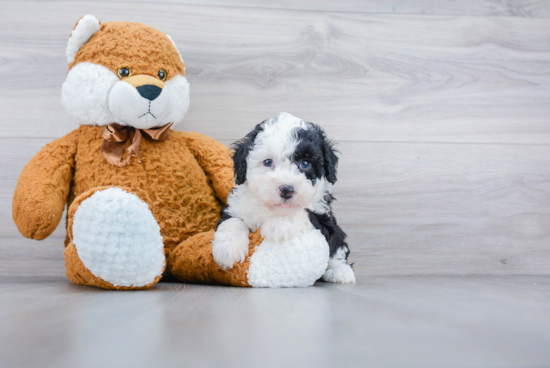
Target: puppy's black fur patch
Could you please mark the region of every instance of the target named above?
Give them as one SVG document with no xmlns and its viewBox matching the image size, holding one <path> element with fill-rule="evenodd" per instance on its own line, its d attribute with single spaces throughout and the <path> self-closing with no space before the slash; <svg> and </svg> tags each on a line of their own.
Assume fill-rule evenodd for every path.
<svg viewBox="0 0 550 368">
<path fill-rule="evenodd" d="M 317 214 L 307 209 L 309 220 L 316 229 L 320 230 L 325 237 L 329 245 L 330 255 L 331 259 L 335 255 L 338 249 L 343 248 L 346 250 L 346 261 L 350 253 L 350 251 L 347 243 L 345 240 L 347 236 L 337 223 L 336 219 L 331 210 L 324 214 Z M 334 198 L 332 195 L 327 193 L 325 197 L 325 202 L 330 205 Z"/>
<path fill-rule="evenodd" d="M 221 211 L 220 219 L 219 220 L 216 226 L 216 229 L 214 230 L 217 230 L 221 223 L 232 218 L 232 216 L 226 211 L 227 207 L 228 206 L 224 206 Z"/>
<path fill-rule="evenodd" d="M 255 126 L 255 128 L 242 139 L 235 142 L 232 146 L 235 152 L 232 157 L 233 158 L 235 175 L 235 184 L 239 185 L 243 184 L 246 180 L 247 166 L 247 159 L 249 152 L 253 149 L 255 140 L 257 135 L 263 130 L 263 124 L 269 120 L 266 120 L 261 123 Z"/>
<path fill-rule="evenodd" d="M 301 170 L 314 185 L 316 180 L 324 176 L 329 183 L 334 184 L 337 180 L 336 176 L 338 160 L 334 147 L 334 143 L 326 137 L 324 130 L 318 125 L 308 122 L 308 129 L 297 129 L 294 133 L 295 138 L 299 141 L 291 160 L 296 163 L 300 168 L 300 162 L 305 160 L 311 163 L 311 167 Z"/>
</svg>

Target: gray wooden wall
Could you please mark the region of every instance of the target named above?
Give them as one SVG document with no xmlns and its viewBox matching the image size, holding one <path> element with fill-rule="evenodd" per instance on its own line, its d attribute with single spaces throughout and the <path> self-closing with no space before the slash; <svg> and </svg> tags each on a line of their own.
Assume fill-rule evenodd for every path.
<svg viewBox="0 0 550 368">
<path fill-rule="evenodd" d="M 228 144 L 246 134 L 256 123 L 283 110 L 324 126 L 341 151 L 340 179 L 335 187 L 337 219 L 348 234 L 357 273 L 372 275 L 418 274 L 548 274 L 550 270 L 550 18 L 550 1 L 441 0 L 345 1 L 278 1 L 226 0 L 148 2 L 80 1 L 18 1 L 0 1 L 0 275 L 58 275 L 64 272 L 62 259 L 64 226 L 60 226 L 49 240 L 38 242 L 21 238 L 11 218 L 11 200 L 19 172 L 27 161 L 46 143 L 76 128 L 60 104 L 60 88 L 66 74 L 65 46 L 76 20 L 83 14 L 93 14 L 103 21 L 126 20 L 146 23 L 171 35 L 183 54 L 191 87 L 191 108 L 181 129 L 201 132 Z"/>
</svg>

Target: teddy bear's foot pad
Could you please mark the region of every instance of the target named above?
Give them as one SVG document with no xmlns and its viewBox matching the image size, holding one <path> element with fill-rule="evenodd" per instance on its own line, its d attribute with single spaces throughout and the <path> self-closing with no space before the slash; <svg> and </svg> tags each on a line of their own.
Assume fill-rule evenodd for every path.
<svg viewBox="0 0 550 368">
<path fill-rule="evenodd" d="M 98 191 L 80 203 L 74 215 L 72 230 L 73 242 L 79 257 L 84 265 L 93 275 L 102 279 L 117 287 L 139 287 L 147 285 L 157 280 L 164 270 L 165 262 L 162 237 L 160 233 L 160 228 L 147 205 L 135 195 L 118 188 L 109 188 Z"/>
<path fill-rule="evenodd" d="M 325 238 L 320 231 L 315 229 L 306 231 L 291 240 L 280 243 L 275 243 L 265 240 L 256 249 L 250 259 L 250 266 L 248 270 L 248 283 L 253 287 L 304 287 L 313 285 L 323 274 L 327 267 L 329 259 L 329 247 Z"/>
</svg>

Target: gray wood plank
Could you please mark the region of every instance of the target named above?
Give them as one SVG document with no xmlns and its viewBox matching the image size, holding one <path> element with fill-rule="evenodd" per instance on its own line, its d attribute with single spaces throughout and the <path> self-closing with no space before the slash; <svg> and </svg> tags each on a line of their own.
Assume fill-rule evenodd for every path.
<svg viewBox="0 0 550 368">
<path fill-rule="evenodd" d="M 31 276 L 42 277 L 63 277 L 65 274 L 65 267 L 63 255 L 65 238 L 55 237 L 50 237 L 42 241 L 36 241 L 24 238 L 20 236 L 13 238 L 0 238 L 0 276 L 7 277 L 27 277 Z"/>
<path fill-rule="evenodd" d="M 333 190 L 337 199 L 334 208 L 339 223 L 347 233 L 358 273 L 373 275 L 419 274 L 550 274 L 550 155 L 550 146 L 459 144 L 445 144 L 343 142 L 337 146 L 341 152 L 339 179 Z M 48 139 L 28 139 L 18 140 L 0 139 L 0 167 L 5 168 L 0 183 L 0 238 L 20 237 L 11 218 L 11 203 L 14 187 L 21 168 Z M 63 221 L 53 236 L 63 237 L 65 233 Z M 28 246 L 35 241 L 28 240 Z"/>
<path fill-rule="evenodd" d="M 459 2 L 451 0 L 425 0 L 421 1 L 409 0 L 389 0 L 381 1 L 347 0 L 332 1 L 328 0 L 304 0 L 298 1 L 288 0 L 264 1 L 254 0 L 164 0 L 137 0 L 149 3 L 167 3 L 224 6 L 239 7 L 248 7 L 272 9 L 291 9 L 295 10 L 340 12 L 367 13 L 408 14 L 433 15 L 497 16 L 529 17 L 546 18 L 550 17 L 550 2 L 546 0 L 464 0 Z"/>
<path fill-rule="evenodd" d="M 542 367 L 550 365 L 550 280 L 548 276 L 472 277 L 360 277 L 357 285 L 335 285 L 320 283 L 311 288 L 266 290 L 160 283 L 153 290 L 142 292 L 109 292 L 72 285 L 62 277 L 32 278 L 28 277 L 0 278 L 0 360 L 8 367 L 95 367 L 126 366 L 134 367 L 171 366 L 208 367 L 433 367 Z"/>
<path fill-rule="evenodd" d="M 442 142 L 521 143 L 549 144 L 550 88 L 550 24 L 547 19 L 496 17 L 381 15 L 312 12 L 172 4 L 157 6 L 134 2 L 131 7 L 119 2 L 45 2 L 20 1 L 0 3 L 0 79 L 0 110 L 11 128 L 0 131 L 1 137 L 59 137 L 75 126 L 61 109 L 60 88 L 66 73 L 64 51 L 68 36 L 76 20 L 84 13 L 93 13 L 103 20 L 130 20 L 147 23 L 170 34 L 179 46 L 186 61 L 188 77 L 192 85 L 192 107 L 181 129 L 199 131 L 219 139 L 236 139 L 242 136 L 256 123 L 280 111 L 287 111 L 325 126 L 337 140 Z"/>
<path fill-rule="evenodd" d="M 493 274 L 550 273 L 550 173 L 550 146 L 516 146 L 461 144 L 397 144 L 375 143 L 343 143 L 339 146 L 342 152 L 339 181 L 333 189 L 338 201 L 333 205 L 339 222 L 348 233 L 352 249 L 352 259 L 356 259 L 360 271 L 369 274 L 461 274 L 484 273 Z"/>
</svg>

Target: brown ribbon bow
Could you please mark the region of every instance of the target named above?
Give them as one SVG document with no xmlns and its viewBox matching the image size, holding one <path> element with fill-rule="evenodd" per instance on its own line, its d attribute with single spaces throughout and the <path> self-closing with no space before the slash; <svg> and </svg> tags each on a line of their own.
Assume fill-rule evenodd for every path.
<svg viewBox="0 0 550 368">
<path fill-rule="evenodd" d="M 169 130 L 173 123 L 169 123 L 159 128 L 147 129 L 138 129 L 128 126 L 124 126 L 114 123 L 103 127 L 102 136 L 105 139 L 100 149 L 107 161 L 113 165 L 119 167 L 123 167 L 129 163 L 132 157 L 138 156 L 140 149 L 142 137 L 142 133 L 144 133 L 154 140 L 165 141 L 169 139 Z M 129 155 L 122 161 L 122 157 L 126 143 L 127 138 L 130 138 L 131 144 L 127 150 Z"/>
</svg>

